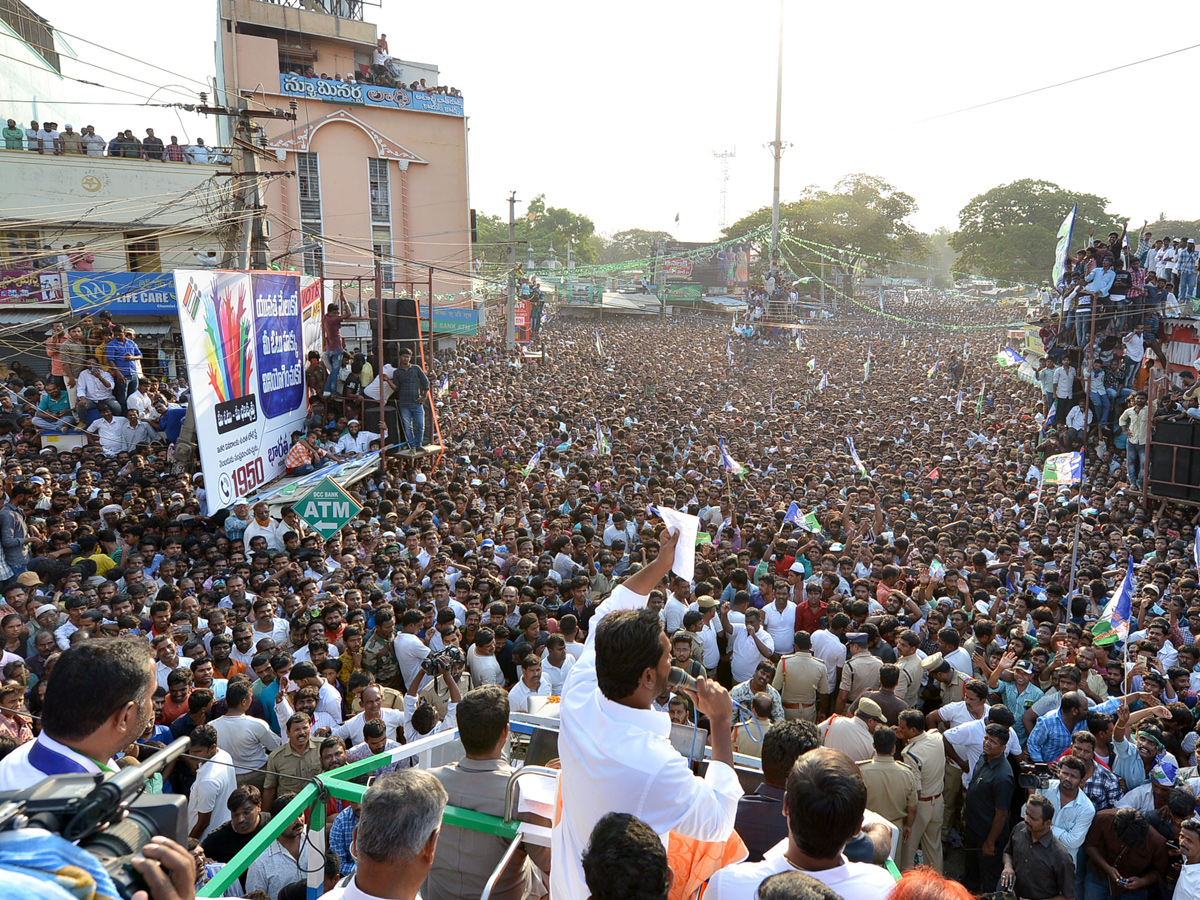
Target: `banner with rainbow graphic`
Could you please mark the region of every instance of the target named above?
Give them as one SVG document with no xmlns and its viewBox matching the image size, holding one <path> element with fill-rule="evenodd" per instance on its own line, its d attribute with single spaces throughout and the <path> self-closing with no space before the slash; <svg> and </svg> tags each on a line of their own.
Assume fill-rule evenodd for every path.
<svg viewBox="0 0 1200 900">
<path fill-rule="evenodd" d="M 308 350 L 321 350 L 321 280 L 292 273 L 176 270 L 174 274 L 183 345 L 191 384 L 198 445 L 206 486 L 216 507 L 229 506 L 236 498 L 249 496 L 283 473 L 293 431 L 302 430 L 307 411 L 304 365 Z"/>
</svg>

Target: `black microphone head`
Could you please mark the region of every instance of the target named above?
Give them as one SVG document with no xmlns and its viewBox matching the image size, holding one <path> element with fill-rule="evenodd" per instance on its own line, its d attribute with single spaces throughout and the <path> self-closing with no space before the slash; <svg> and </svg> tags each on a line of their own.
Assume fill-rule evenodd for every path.
<svg viewBox="0 0 1200 900">
<path fill-rule="evenodd" d="M 684 670 L 678 667 L 672 666 L 669 672 L 668 679 L 668 686 L 673 690 L 685 690 L 697 691 L 697 681 Z"/>
</svg>

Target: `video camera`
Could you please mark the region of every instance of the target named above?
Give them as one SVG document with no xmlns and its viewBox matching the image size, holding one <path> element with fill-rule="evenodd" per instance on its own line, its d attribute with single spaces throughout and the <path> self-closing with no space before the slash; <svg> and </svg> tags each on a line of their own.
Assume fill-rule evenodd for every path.
<svg viewBox="0 0 1200 900">
<path fill-rule="evenodd" d="M 1018 784 L 1022 788 L 1038 791 L 1047 789 L 1051 780 L 1051 774 L 1049 765 L 1045 763 L 1034 762 L 1032 763 L 1021 763 L 1018 768 Z"/>
<path fill-rule="evenodd" d="M 448 669 L 454 665 L 465 665 L 465 658 L 461 650 L 456 647 L 446 647 L 441 650 L 430 654 L 421 662 L 421 667 L 424 672 L 435 677 L 443 668 Z"/>
<path fill-rule="evenodd" d="M 188 835 L 187 798 L 177 794 L 141 794 L 146 781 L 188 750 L 192 739 L 183 736 L 138 766 L 131 766 L 109 776 L 82 774 L 52 776 L 25 790 L 0 792 L 0 831 L 24 828 L 40 828 L 79 846 L 98 858 L 112 879 L 121 897 L 130 899 L 135 891 L 148 889 L 141 876 L 131 865 L 132 859 L 153 836 L 163 835 L 186 847 Z"/>
</svg>

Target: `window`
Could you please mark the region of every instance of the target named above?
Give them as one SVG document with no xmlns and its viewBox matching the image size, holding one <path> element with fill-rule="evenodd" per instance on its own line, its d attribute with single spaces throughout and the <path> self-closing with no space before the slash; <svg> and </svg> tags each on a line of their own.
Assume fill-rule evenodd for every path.
<svg viewBox="0 0 1200 900">
<path fill-rule="evenodd" d="M 157 237 L 134 234 L 125 234 L 128 268 L 129 272 L 161 272 L 161 262 Z"/>
<path fill-rule="evenodd" d="M 394 272 L 392 261 L 391 229 L 387 227 L 372 226 L 372 245 L 375 258 L 380 260 L 382 267 L 382 280 L 386 283 L 394 281 Z"/>
<path fill-rule="evenodd" d="M 301 230 L 304 236 L 305 245 L 317 245 L 304 252 L 304 271 L 306 275 L 320 276 L 323 259 L 323 248 L 320 244 L 323 230 L 318 155 L 311 153 L 295 153 L 298 185 Z"/>
<path fill-rule="evenodd" d="M 368 163 L 371 218 L 372 223 L 390 227 L 391 223 L 390 204 L 390 188 L 388 164 L 388 160 L 369 158 Z"/>
<path fill-rule="evenodd" d="M 32 259 L 39 251 L 40 246 L 39 235 L 38 231 L 0 231 L 0 268 L 10 269 L 31 267 Z"/>
</svg>

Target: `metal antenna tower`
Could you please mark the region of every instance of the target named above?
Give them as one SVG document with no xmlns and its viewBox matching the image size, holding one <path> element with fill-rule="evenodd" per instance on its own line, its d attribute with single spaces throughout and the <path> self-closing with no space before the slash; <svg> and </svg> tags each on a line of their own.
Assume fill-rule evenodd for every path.
<svg viewBox="0 0 1200 900">
<path fill-rule="evenodd" d="M 724 229 L 727 225 L 727 195 L 730 176 L 730 164 L 729 160 L 736 157 L 736 148 L 731 150 L 719 151 L 712 151 L 712 155 L 720 161 L 721 175 L 720 227 Z"/>
</svg>

